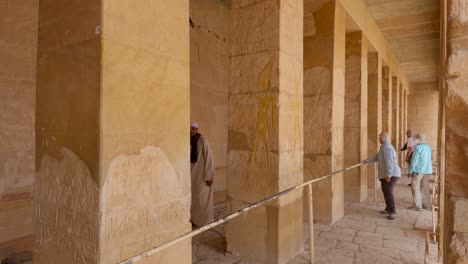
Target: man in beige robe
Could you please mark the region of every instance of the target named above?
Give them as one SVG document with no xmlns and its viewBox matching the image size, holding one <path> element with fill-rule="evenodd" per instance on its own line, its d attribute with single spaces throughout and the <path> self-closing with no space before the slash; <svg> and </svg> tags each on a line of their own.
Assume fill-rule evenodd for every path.
<svg viewBox="0 0 468 264">
<path fill-rule="evenodd" d="M 198 122 L 191 122 L 190 134 L 191 138 L 191 188 L 192 192 L 191 215 L 191 221 L 193 225 L 199 227 L 208 224 L 214 220 L 213 203 L 213 181 L 215 173 L 211 150 L 207 141 L 198 131 Z"/>
</svg>

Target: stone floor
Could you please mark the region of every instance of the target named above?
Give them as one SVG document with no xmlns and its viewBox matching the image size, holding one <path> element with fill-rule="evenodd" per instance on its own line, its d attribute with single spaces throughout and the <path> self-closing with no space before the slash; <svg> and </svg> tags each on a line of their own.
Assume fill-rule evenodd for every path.
<svg viewBox="0 0 468 264">
<path fill-rule="evenodd" d="M 396 185 L 395 192 L 397 203 L 397 218 L 393 220 L 387 220 L 384 215 L 380 215 L 378 211 L 385 209 L 381 192 L 377 196 L 377 201 L 369 200 L 362 203 L 355 203 L 347 204 L 345 211 L 345 217 L 333 225 L 314 224 L 314 240 L 315 263 L 326 264 L 373 264 L 377 263 L 382 264 L 390 263 L 395 264 L 420 264 L 424 263 L 425 241 L 425 232 L 432 230 L 432 216 L 429 210 L 419 212 L 405 209 L 411 205 L 411 192 L 408 184 L 409 180 L 405 175 Z M 226 252 L 226 243 L 222 226 L 214 230 L 203 233 L 193 239 L 193 263 L 216 263 L 235 264 L 248 263 Z M 288 263 L 295 264 L 309 263 L 309 256 L 308 252 L 310 245 L 308 237 L 307 225 L 305 222 L 305 250 Z M 436 260 L 437 252 L 437 247 L 434 243 L 430 249 L 432 262 Z"/>
</svg>

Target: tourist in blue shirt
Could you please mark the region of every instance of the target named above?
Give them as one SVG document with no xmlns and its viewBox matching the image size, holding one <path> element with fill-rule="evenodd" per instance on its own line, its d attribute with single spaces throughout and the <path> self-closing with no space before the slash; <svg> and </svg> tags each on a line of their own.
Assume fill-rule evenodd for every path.
<svg viewBox="0 0 468 264">
<path fill-rule="evenodd" d="M 413 210 L 420 211 L 423 209 L 431 209 L 430 195 L 429 186 L 429 175 L 432 174 L 432 150 L 430 146 L 425 143 L 425 137 L 423 133 L 417 133 L 415 137 L 417 142 L 414 148 L 409 170 L 408 177 L 412 177 L 412 183 L 411 187 L 414 204 L 408 208 Z"/>
<path fill-rule="evenodd" d="M 397 155 L 395 150 L 389 142 L 388 133 L 384 132 L 379 134 L 379 141 L 381 145 L 380 149 L 377 155 L 369 158 L 363 161 L 364 164 L 374 162 L 378 162 L 378 177 L 381 182 L 382 191 L 384 195 L 386 206 L 385 210 L 384 210 L 379 213 L 383 214 L 388 214 L 387 218 L 393 220 L 396 214 L 395 204 L 393 192 L 394 186 L 395 184 L 401 176 L 401 171 L 398 165 Z"/>
</svg>

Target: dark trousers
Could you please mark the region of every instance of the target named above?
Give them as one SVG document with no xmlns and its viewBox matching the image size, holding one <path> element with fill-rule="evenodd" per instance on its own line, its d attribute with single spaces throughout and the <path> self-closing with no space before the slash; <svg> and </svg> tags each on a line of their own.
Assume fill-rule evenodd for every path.
<svg viewBox="0 0 468 264">
<path fill-rule="evenodd" d="M 391 177 L 391 181 L 386 183 L 385 179 L 380 179 L 381 183 L 381 188 L 384 195 L 385 202 L 386 206 L 385 210 L 389 212 L 390 213 L 396 213 L 394 197 L 393 191 L 395 183 L 398 181 L 399 177 Z"/>
</svg>

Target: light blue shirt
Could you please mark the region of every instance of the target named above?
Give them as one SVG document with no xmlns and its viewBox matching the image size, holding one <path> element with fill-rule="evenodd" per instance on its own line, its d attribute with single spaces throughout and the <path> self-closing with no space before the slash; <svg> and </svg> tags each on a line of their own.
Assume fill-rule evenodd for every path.
<svg viewBox="0 0 468 264">
<path fill-rule="evenodd" d="M 383 180 L 386 176 L 397 177 L 401 177 L 401 171 L 398 165 L 396 152 L 391 144 L 387 141 L 380 146 L 380 149 L 377 155 L 367 159 L 367 163 L 378 162 L 378 178 Z"/>
<path fill-rule="evenodd" d="M 432 151 L 431 147 L 427 144 L 423 143 L 418 143 L 414 148 L 411 161 L 411 165 L 409 171 L 409 173 L 413 173 L 413 172 L 417 173 L 426 174 L 432 174 Z"/>
</svg>

